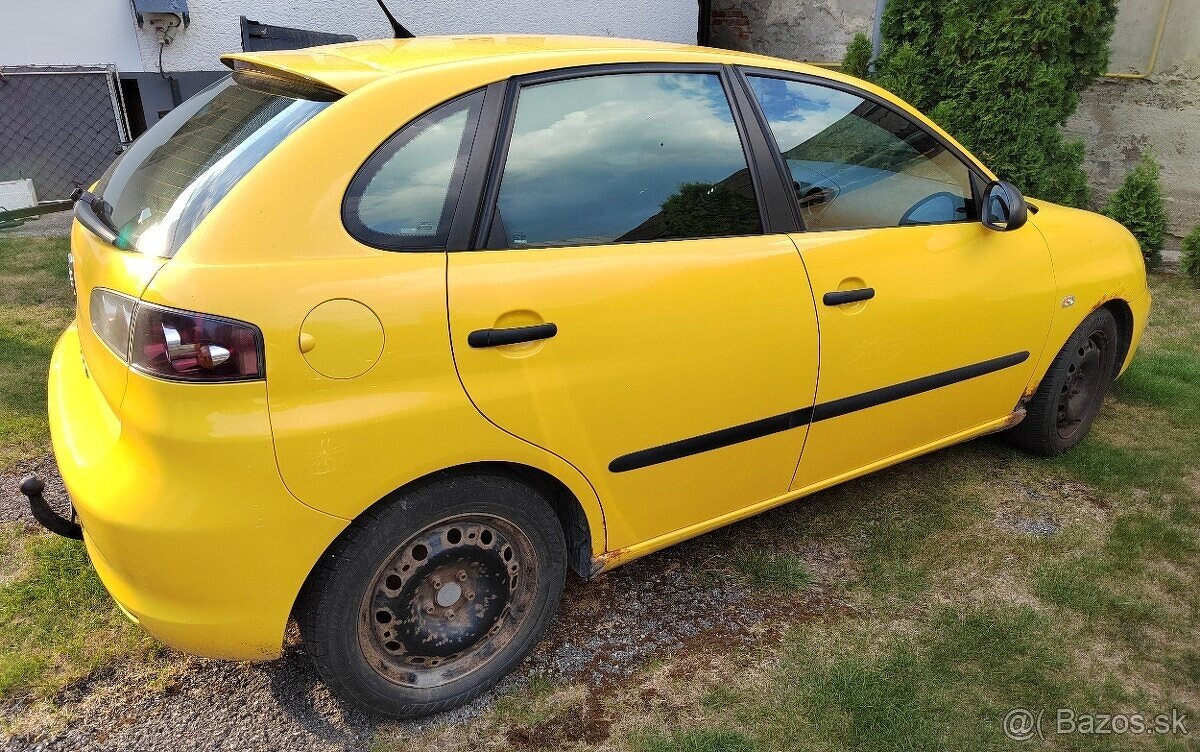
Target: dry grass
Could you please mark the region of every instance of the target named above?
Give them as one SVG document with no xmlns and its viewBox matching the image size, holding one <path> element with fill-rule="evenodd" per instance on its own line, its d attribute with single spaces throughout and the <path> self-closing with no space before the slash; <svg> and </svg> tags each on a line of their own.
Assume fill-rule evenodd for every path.
<svg viewBox="0 0 1200 752">
<path fill-rule="evenodd" d="M 940 452 L 816 495 L 710 537 L 696 548 L 705 554 L 688 577 L 711 588 L 735 587 L 746 593 L 744 607 L 770 614 L 766 627 L 735 643 L 707 633 L 626 678 L 545 680 L 537 677 L 498 698 L 491 710 L 473 719 L 437 722 L 422 731 L 384 724 L 374 740 L 378 749 L 513 750 L 580 749 L 659 751 L 989 749 L 1004 747 L 999 722 L 1009 707 L 1100 709 L 1200 710 L 1200 573 L 1200 294 L 1175 278 L 1157 277 L 1152 326 L 1132 371 L 1115 389 L 1089 440 L 1060 460 L 1027 458 L 990 438 Z M 186 666 L 173 659 L 152 659 L 140 670 L 140 658 L 153 654 L 144 638 L 120 618 L 78 552 L 5 522 L 0 528 L 0 690 L 26 708 L 8 730 L 65 723 L 51 699 L 97 670 L 123 672 L 129 682 L 166 683 Z M 43 373 L 53 339 L 70 315 L 61 240 L 0 242 L 0 468 L 18 456 L 46 451 Z M 1050 737 L 1047 747 L 1166 748 L 1166 739 Z M 605 604 L 584 597 L 576 605 L 602 616 Z M 88 697 L 82 704 L 120 700 Z"/>
<path fill-rule="evenodd" d="M 713 644 L 710 651 L 686 650 L 611 686 L 560 685 L 548 693 L 512 693 L 486 717 L 427 735 L 378 734 L 381 749 L 432 744 L 452 749 L 773 750 L 991 749 L 1005 747 L 999 721 L 1010 707 L 1153 711 L 1200 708 L 1200 654 L 1195 643 L 1200 605 L 1200 425 L 1189 401 L 1200 400 L 1200 379 L 1192 378 L 1191 363 L 1200 361 L 1200 294 L 1160 276 L 1151 334 L 1126 383 L 1116 388 L 1090 438 L 1076 451 L 1054 462 L 1027 457 L 990 438 L 939 452 L 769 513 L 729 534 L 729 549 L 770 552 L 750 558 L 716 553 L 702 577 L 737 577 L 753 587 L 764 605 L 818 587 L 826 607 L 789 624 L 784 637 L 764 637 L 747 653 Z M 1047 746 L 1066 749 L 1185 748 L 1183 738 L 1049 736 Z M 587 717 L 597 698 L 610 722 L 604 739 L 564 733 L 563 717 Z"/>
</svg>

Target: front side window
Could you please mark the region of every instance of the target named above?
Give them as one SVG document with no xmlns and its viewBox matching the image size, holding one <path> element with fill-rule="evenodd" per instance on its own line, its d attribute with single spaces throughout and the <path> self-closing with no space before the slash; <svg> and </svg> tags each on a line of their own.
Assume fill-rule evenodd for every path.
<svg viewBox="0 0 1200 752">
<path fill-rule="evenodd" d="M 719 76 L 711 73 L 644 73 L 601 75 L 525 86 L 520 92 L 488 245 L 494 248 L 546 247 L 756 234 L 762 232 L 760 214 L 739 133 Z"/>
<path fill-rule="evenodd" d="M 970 219 L 974 212 L 969 168 L 929 133 L 893 109 L 850 93 L 814 84 L 753 75 L 747 77 L 791 174 L 805 227 L 809 230 L 860 229 L 955 222 Z"/>
<path fill-rule="evenodd" d="M 461 185 L 463 172 L 483 97 L 483 91 L 477 91 L 434 109 L 396 133 L 368 159 L 350 184 L 343 209 L 344 222 L 350 233 L 359 240 L 373 246 L 390 249 L 424 249 L 444 247 Z"/>
</svg>

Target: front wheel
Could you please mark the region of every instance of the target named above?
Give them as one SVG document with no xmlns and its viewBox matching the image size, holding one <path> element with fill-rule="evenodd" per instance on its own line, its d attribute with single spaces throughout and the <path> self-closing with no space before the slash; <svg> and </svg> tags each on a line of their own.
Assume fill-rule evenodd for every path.
<svg viewBox="0 0 1200 752">
<path fill-rule="evenodd" d="M 305 646 L 319 674 L 337 695 L 372 713 L 398 718 L 415 717 L 462 705 L 489 689 L 528 654 L 551 621 L 564 584 L 566 548 L 562 528 L 545 499 L 529 488 L 505 476 L 480 475 L 437 479 L 380 504 L 355 521 L 323 557 L 300 602 L 297 614 Z"/>
<path fill-rule="evenodd" d="M 1115 374 L 1119 340 L 1116 321 L 1109 311 L 1102 308 L 1089 315 L 1074 333 L 1056 357 L 1033 396 L 1026 405 L 1026 419 L 1004 434 L 1011 442 L 1035 454 L 1053 456 L 1063 453 L 1083 439 L 1098 413 L 1108 388 Z"/>
</svg>

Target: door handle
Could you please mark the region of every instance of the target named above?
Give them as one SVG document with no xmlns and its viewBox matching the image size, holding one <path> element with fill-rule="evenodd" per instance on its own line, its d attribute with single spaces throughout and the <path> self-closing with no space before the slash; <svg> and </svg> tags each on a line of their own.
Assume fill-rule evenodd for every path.
<svg viewBox="0 0 1200 752">
<path fill-rule="evenodd" d="M 875 295 L 875 290 L 871 287 L 851 290 L 842 290 L 824 293 L 823 302 L 825 306 L 836 306 L 864 301 L 872 299 Z"/>
<path fill-rule="evenodd" d="M 556 336 L 558 329 L 555 323 L 544 323 L 536 325 L 506 328 L 498 328 L 476 330 L 469 334 L 467 340 L 469 346 L 473 348 L 485 348 L 516 344 L 547 339 Z"/>
</svg>

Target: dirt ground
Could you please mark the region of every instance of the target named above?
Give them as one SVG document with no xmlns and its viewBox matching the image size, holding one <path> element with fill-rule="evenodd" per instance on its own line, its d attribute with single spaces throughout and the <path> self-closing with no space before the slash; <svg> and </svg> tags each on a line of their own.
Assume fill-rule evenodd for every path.
<svg viewBox="0 0 1200 752">
<path fill-rule="evenodd" d="M 256 665 L 211 661 L 139 646 L 56 684 L 49 697 L 31 691 L 0 702 L 0 752 L 36 750 L 237 750 L 505 751 L 583 748 L 610 751 L 840 749 L 861 729 L 876 729 L 868 749 L 931 749 L 935 737 L 944 749 L 996 748 L 1004 708 L 1026 706 L 1028 691 L 1048 708 L 1100 702 L 1099 707 L 1200 708 L 1200 653 L 1196 651 L 1197 555 L 1200 550 L 1196 405 L 1200 405 L 1200 298 L 1179 280 L 1161 275 L 1155 279 L 1155 317 L 1135 366 L 1105 407 L 1089 441 L 1057 462 L 1031 458 L 981 440 L 901 464 L 647 557 L 586 583 L 571 578 L 549 635 L 513 675 L 473 705 L 414 723 L 382 723 L 341 705 L 315 676 L 294 629 L 281 659 Z M 25 472 L 46 478 L 48 500 L 61 506 L 66 498 L 52 459 L 44 456 L 0 474 L 0 532 L 14 532 L 13 540 L 47 542 L 15 487 Z M 0 583 L 20 579 L 23 557 L 0 560 Z M 642 722 L 667 736 L 631 744 Z M 915 667 L 924 669 L 924 685 L 897 681 Z M 684 736 L 701 718 L 709 744 Z M 935 615 L 946 606 L 958 609 L 950 622 Z M 77 630 L 81 639 L 108 645 L 91 632 Z M 941 642 L 945 630 L 966 624 L 968 628 Z M 125 627 L 106 598 L 109 616 Z"/>
<path fill-rule="evenodd" d="M 773 642 L 787 623 L 843 612 L 850 607 L 820 588 L 820 579 L 837 576 L 845 564 L 836 547 L 809 542 L 801 555 L 819 583 L 798 597 L 778 599 L 753 593 L 733 578 L 724 562 L 757 526 L 772 525 L 772 515 L 789 514 L 786 508 L 632 563 L 588 583 L 570 577 L 557 617 L 546 638 L 524 664 L 498 688 L 471 705 L 415 723 L 394 725 L 392 733 L 420 736 L 486 713 L 500 696 L 521 691 L 535 676 L 539 682 L 580 684 L 599 694 L 615 691 L 627 677 L 663 658 L 677 659 L 691 652 L 735 653 Z M 160 665 L 116 664 L 59 694 L 50 704 L 26 702 L 0 709 L 18 733 L 6 739 L 0 731 L 0 750 L 6 752 L 88 750 L 215 750 L 368 750 L 379 722 L 339 703 L 316 678 L 293 626 L 283 658 L 264 664 L 244 664 L 200 659 L 169 653 Z M 33 522 L 15 486 L 23 472 L 37 471 L 47 482 L 46 499 L 59 506 L 65 496 L 52 459 L 45 458 L 0 477 L 0 520 Z M 597 743 L 608 735 L 603 725 L 578 723 L 512 731 L 517 746 L 539 747 L 538 735 L 551 735 L 556 742 L 586 741 Z"/>
</svg>

